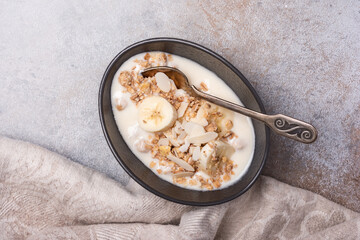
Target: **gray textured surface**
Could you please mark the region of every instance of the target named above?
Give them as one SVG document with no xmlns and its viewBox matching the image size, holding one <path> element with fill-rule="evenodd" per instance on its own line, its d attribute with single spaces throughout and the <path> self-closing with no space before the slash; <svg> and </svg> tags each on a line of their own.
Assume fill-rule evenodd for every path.
<svg viewBox="0 0 360 240">
<path fill-rule="evenodd" d="M 118 52 L 131 43 L 150 37 L 165 36 L 177 37 L 195 41 L 220 53 L 240 70 L 256 88 L 269 113 L 284 113 L 313 123 L 318 129 L 320 134 L 317 143 L 310 145 L 304 145 L 272 135 L 272 144 L 269 158 L 264 173 L 291 184 L 314 191 L 355 210 L 360 211 L 360 11 L 360 1 L 242 1 L 238 3 L 231 1 L 206 2 L 186 1 L 82 1 L 57 0 L 53 1 L 0 1 L 0 122 L 0 134 L 33 142 L 55 151 L 83 164 L 99 170 L 124 183 L 128 177 L 114 159 L 104 139 L 99 122 L 97 106 L 97 93 L 102 74 L 110 61 Z"/>
</svg>

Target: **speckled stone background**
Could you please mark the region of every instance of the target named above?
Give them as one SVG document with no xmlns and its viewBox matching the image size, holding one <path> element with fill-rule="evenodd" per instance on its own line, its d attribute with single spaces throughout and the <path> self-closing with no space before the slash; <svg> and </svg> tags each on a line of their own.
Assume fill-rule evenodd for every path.
<svg viewBox="0 0 360 240">
<path fill-rule="evenodd" d="M 105 1 L 72 1 L 68 0 L 40 1 L 0 0 L 0 134 L 36 143 L 66 156 L 76 161 L 105 173 L 123 183 L 129 178 L 115 160 L 107 146 L 100 127 L 97 105 L 98 88 L 103 72 L 112 58 L 126 46 L 143 39 L 162 36 L 176 37 L 195 41 L 221 54 L 238 68 L 256 88 L 269 113 L 283 113 L 311 122 L 318 128 L 319 138 L 315 144 L 305 145 L 276 136 L 271 135 L 271 148 L 264 173 L 287 183 L 313 191 L 354 210 L 360 211 L 360 1 L 312 0 L 280 1 L 276 0 L 238 1 Z"/>
</svg>

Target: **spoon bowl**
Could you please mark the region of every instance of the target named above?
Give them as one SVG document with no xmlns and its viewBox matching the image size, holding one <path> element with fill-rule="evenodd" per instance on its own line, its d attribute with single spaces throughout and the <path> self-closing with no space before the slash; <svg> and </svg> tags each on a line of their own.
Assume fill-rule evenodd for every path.
<svg viewBox="0 0 360 240">
<path fill-rule="evenodd" d="M 175 68 L 167 66 L 161 66 L 157 67 L 153 67 L 144 69 L 140 74 L 144 77 L 153 77 L 158 72 L 162 72 L 166 74 L 169 78 L 173 80 L 175 84 L 178 89 L 182 89 L 187 92 L 190 96 L 197 97 L 198 97 L 197 93 L 194 90 L 192 86 L 194 86 L 189 83 L 188 79 L 185 74 L 181 71 Z"/>
</svg>

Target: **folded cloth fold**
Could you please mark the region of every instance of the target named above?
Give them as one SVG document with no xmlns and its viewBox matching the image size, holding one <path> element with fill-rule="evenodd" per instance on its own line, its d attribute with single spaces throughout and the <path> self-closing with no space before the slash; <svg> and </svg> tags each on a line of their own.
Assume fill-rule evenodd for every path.
<svg viewBox="0 0 360 240">
<path fill-rule="evenodd" d="M 228 203 L 209 207 L 192 207 L 169 202 L 148 192 L 131 180 L 126 187 L 100 173 L 69 160 L 57 154 L 30 143 L 15 140 L 0 136 L 0 239 L 167 239 L 360 239 L 360 214 L 330 201 L 314 193 L 287 185 L 269 177 L 261 176 L 251 189 L 238 198 Z"/>
</svg>

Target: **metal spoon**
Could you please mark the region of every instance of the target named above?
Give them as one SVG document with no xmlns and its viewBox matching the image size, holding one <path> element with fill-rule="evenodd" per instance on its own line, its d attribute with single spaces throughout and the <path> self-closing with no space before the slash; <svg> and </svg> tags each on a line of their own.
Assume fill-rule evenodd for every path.
<svg viewBox="0 0 360 240">
<path fill-rule="evenodd" d="M 198 97 L 206 100 L 220 106 L 231 110 L 263 122 L 276 133 L 283 136 L 296 140 L 303 143 L 311 143 L 315 141 L 317 137 L 317 130 L 311 125 L 305 122 L 281 114 L 269 115 L 257 112 L 246 108 L 239 105 L 203 92 L 198 89 L 193 85 L 190 84 L 185 74 L 178 69 L 166 66 L 162 66 L 158 67 L 154 67 L 145 69 L 140 73 L 145 77 L 152 77 L 158 72 L 164 72 L 169 78 L 173 80 L 177 88 L 185 90 L 190 96 Z"/>
</svg>

